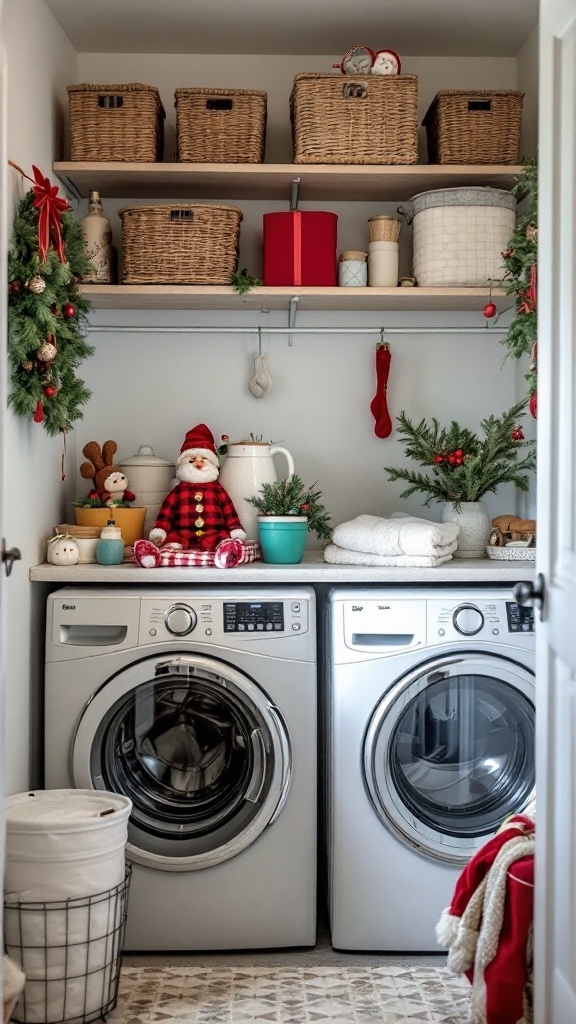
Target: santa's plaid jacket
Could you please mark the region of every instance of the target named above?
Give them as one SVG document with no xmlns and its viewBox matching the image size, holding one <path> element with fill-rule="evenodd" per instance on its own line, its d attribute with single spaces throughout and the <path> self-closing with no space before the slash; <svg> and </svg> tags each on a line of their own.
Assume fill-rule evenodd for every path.
<svg viewBox="0 0 576 1024">
<path fill-rule="evenodd" d="M 197 484 L 180 481 L 166 497 L 160 509 L 155 526 L 166 531 L 167 535 L 165 543 L 176 542 L 182 543 L 186 547 L 204 547 L 208 545 L 212 551 L 219 541 L 229 536 L 232 530 L 241 530 L 242 526 L 230 497 L 218 481 Z"/>
</svg>

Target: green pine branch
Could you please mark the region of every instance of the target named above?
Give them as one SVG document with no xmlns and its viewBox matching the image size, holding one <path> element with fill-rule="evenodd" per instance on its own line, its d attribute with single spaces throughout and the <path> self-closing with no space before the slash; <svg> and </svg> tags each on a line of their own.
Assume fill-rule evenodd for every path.
<svg viewBox="0 0 576 1024">
<path fill-rule="evenodd" d="M 401 500 L 419 492 L 427 495 L 426 507 L 433 501 L 449 501 L 459 510 L 461 502 L 478 501 L 487 493 L 496 491 L 502 484 L 511 483 L 522 491 L 529 490 L 530 474 L 536 467 L 535 442 L 512 439 L 512 435 L 526 411 L 525 401 L 521 401 L 499 416 L 491 415 L 480 423 L 483 438 L 452 421 L 448 428 L 442 427 L 434 417 L 429 425 L 424 419 L 414 425 L 403 410 L 398 418 L 398 432 L 403 439 L 405 455 L 427 468 L 427 472 L 419 472 L 405 468 L 385 467 L 390 482 L 403 481 L 408 485 L 400 494 Z M 458 465 L 455 454 L 458 450 L 463 453 Z"/>
<path fill-rule="evenodd" d="M 257 510 L 261 515 L 278 516 L 306 516 L 309 529 L 316 533 L 319 539 L 330 540 L 332 535 L 332 530 L 329 524 L 331 517 L 326 511 L 325 507 L 321 501 L 321 492 L 314 489 L 315 485 L 306 487 L 299 476 L 295 474 L 288 479 L 269 483 L 264 483 L 261 488 L 261 494 L 247 499 Z"/>
<path fill-rule="evenodd" d="M 538 246 L 537 240 L 538 184 L 537 157 L 525 162 L 522 174 L 511 192 L 519 201 L 519 214 L 516 225 L 504 254 L 504 274 L 503 285 L 507 294 L 516 296 L 516 311 L 507 333 L 502 342 L 508 350 L 508 354 L 516 358 L 531 354 L 534 343 L 537 339 L 537 315 L 536 310 L 527 311 L 523 306 L 524 298 L 523 294 L 529 286 L 532 267 L 537 265 Z M 527 376 L 532 394 L 536 388 L 536 378 L 534 372 Z"/>
</svg>

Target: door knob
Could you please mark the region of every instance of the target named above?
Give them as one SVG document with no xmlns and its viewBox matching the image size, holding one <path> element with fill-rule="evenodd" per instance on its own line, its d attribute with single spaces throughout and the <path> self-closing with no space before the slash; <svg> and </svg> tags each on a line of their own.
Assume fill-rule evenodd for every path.
<svg viewBox="0 0 576 1024">
<path fill-rule="evenodd" d="M 18 548 L 6 549 L 4 537 L 2 538 L 1 551 L 1 561 L 5 566 L 6 576 L 10 576 L 14 562 L 21 559 L 21 553 Z"/>
<path fill-rule="evenodd" d="M 537 607 L 541 610 L 543 606 L 545 591 L 544 577 L 542 573 L 539 573 L 534 582 L 528 581 L 523 581 L 516 584 L 513 589 L 513 595 L 516 602 L 520 605 L 533 605 Z"/>
</svg>

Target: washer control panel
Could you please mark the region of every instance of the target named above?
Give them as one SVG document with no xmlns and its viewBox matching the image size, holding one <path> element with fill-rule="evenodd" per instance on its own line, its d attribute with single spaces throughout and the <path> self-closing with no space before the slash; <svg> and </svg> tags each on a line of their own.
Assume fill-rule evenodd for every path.
<svg viewBox="0 0 576 1024">
<path fill-rule="evenodd" d="M 512 601 L 490 597 L 483 598 L 480 594 L 476 593 L 469 598 L 463 596 L 459 598 L 429 599 L 427 603 L 427 625 L 428 643 L 445 643 L 451 640 L 463 641 L 468 639 L 476 641 L 497 642 L 507 642 L 514 637 L 520 638 L 530 636 L 533 644 L 534 636 L 534 612 L 532 608 L 525 608 Z"/>
<path fill-rule="evenodd" d="M 142 597 L 140 604 L 140 643 L 161 642 L 172 639 L 184 639 L 192 641 L 231 644 L 239 640 L 247 642 L 275 638 L 293 638 L 310 632 L 310 601 L 299 597 L 280 599 L 241 599 L 235 594 L 229 598 L 205 596 L 194 597 L 187 594 L 180 599 L 174 594 L 171 598 L 159 596 L 154 598 Z"/>
<path fill-rule="evenodd" d="M 284 616 L 284 602 L 240 602 L 232 601 L 223 603 L 223 624 L 225 633 L 262 632 L 281 632 L 285 629 Z"/>
</svg>

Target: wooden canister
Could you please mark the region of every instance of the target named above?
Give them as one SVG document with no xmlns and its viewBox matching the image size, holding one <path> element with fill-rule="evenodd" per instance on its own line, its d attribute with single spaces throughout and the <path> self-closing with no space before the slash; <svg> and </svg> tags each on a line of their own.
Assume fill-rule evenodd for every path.
<svg viewBox="0 0 576 1024">
<path fill-rule="evenodd" d="M 368 224 L 370 242 L 381 241 L 388 241 L 397 242 L 399 238 L 401 223 L 399 219 L 392 216 L 384 215 L 380 215 L 369 219 Z"/>
</svg>

